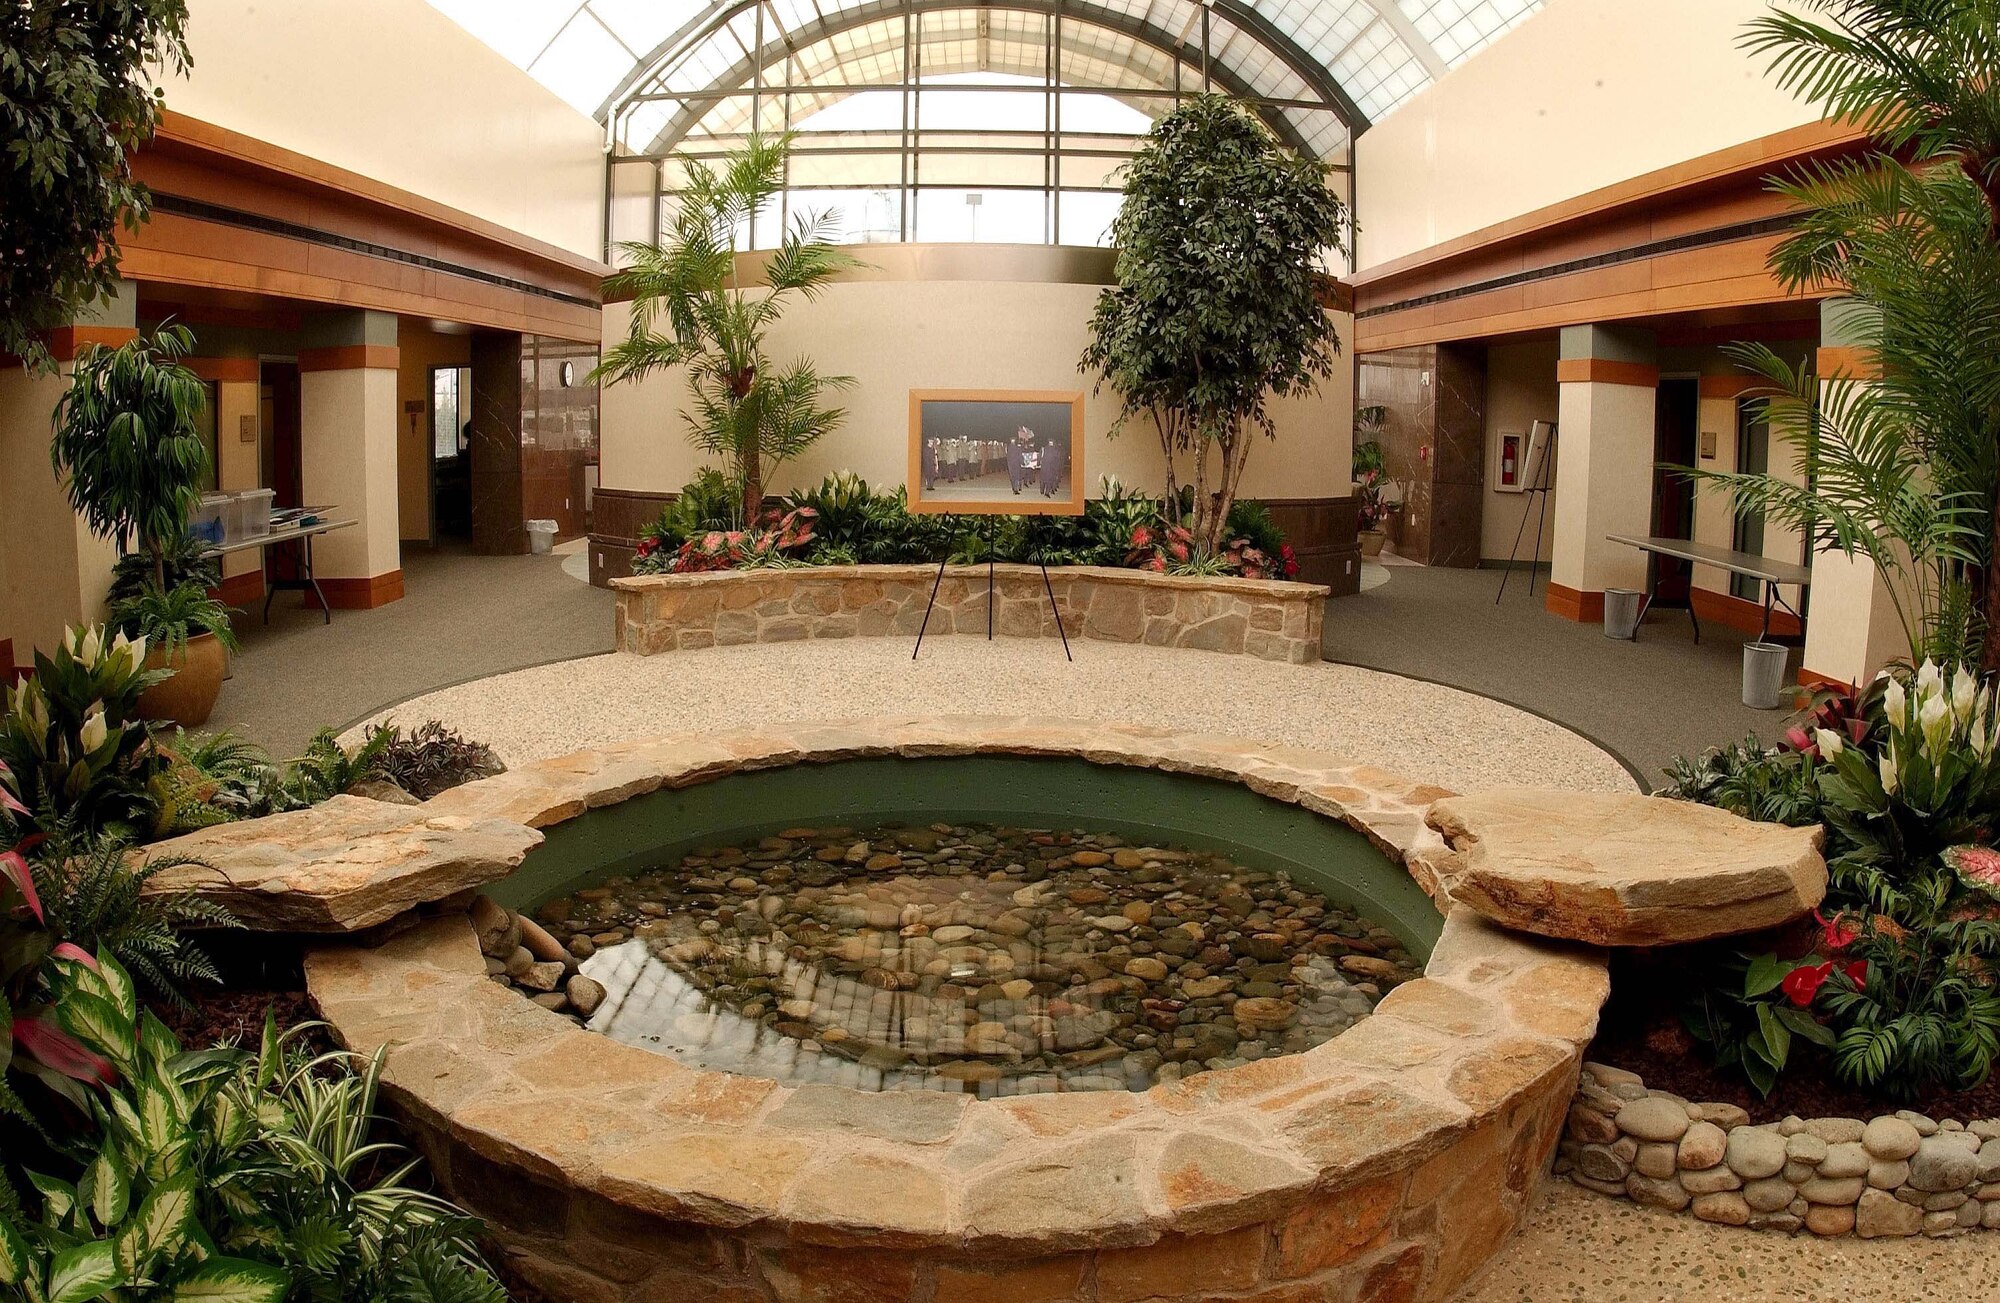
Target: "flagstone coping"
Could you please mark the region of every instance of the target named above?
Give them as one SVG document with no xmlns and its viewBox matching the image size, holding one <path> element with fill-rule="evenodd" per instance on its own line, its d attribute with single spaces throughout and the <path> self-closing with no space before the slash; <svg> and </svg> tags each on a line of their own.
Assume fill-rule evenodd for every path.
<svg viewBox="0 0 2000 1303">
<path fill-rule="evenodd" d="M 658 1298 L 680 1271 L 718 1298 L 788 1296 L 810 1284 L 888 1275 L 872 1298 L 1037 1297 L 1042 1278 L 1075 1281 L 1047 1297 L 1091 1299 L 1201 1298 L 1283 1284 L 1310 1291 L 1365 1275 L 1395 1282 L 1399 1299 L 1443 1299 L 1509 1235 L 1551 1159 L 1608 983 L 1601 953 L 1507 933 L 1462 908 L 1450 908 L 1423 977 L 1391 991 L 1373 1015 L 1314 1050 L 1205 1073 L 1147 1090 L 999 1098 L 794 1085 L 697 1069 L 584 1030 L 489 980 L 468 919 L 456 914 L 431 919 L 375 948 L 327 944 L 306 957 L 309 994 L 343 1045 L 366 1055 L 386 1048 L 385 1088 L 452 1192 L 495 1221 L 513 1266 L 563 1297 Z M 1442 842 L 1421 816 L 1438 791 L 1313 752 L 1129 726 L 966 718 L 858 721 L 636 743 L 545 762 L 456 789 L 418 807 L 429 817 L 545 826 L 671 783 L 684 785 L 750 769 L 869 755 L 1050 754 L 1222 778 L 1357 826 L 1429 885 Z"/>
<path fill-rule="evenodd" d="M 1683 943 L 1764 930 L 1803 916 L 1820 903 L 1827 887 L 1822 828 L 1754 822 L 1713 806 L 1662 797 L 1520 788 L 1504 788 L 1438 800 L 1426 818 L 1451 843 L 1451 853 L 1433 860 L 1453 900 L 1510 929 L 1603 946 L 1645 946 Z"/>
<path fill-rule="evenodd" d="M 641 656 L 728 645 L 834 638 L 998 633 L 1003 636 L 1057 637 L 1057 611 L 1067 637 L 1225 652 L 1300 665 L 1320 660 L 1325 605 L 1332 589 L 1316 584 L 1219 576 L 1175 576 L 1128 568 L 1002 564 L 989 566 L 883 565 L 823 566 L 620 577 L 609 582 L 616 595 L 614 646 Z"/>
</svg>

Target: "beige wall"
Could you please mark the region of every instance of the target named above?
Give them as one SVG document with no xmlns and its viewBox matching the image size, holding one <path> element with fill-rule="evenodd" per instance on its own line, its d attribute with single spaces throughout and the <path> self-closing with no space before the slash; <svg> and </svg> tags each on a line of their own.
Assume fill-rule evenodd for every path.
<svg viewBox="0 0 2000 1303">
<path fill-rule="evenodd" d="M 397 372 L 387 368 L 310 371 L 301 376 L 301 483 L 306 502 L 338 504 L 338 514 L 355 516 L 357 527 L 330 532 L 314 543 L 315 567 L 321 577 L 371 578 L 400 569 L 399 529 L 397 519 Z"/>
<path fill-rule="evenodd" d="M 111 542 L 94 537 L 71 509 L 49 463 L 52 413 L 67 383 L 63 376 L 29 375 L 17 364 L 0 366 L 0 600 L 0 638 L 12 639 L 16 662 L 31 663 L 34 648 L 51 649 L 69 624 L 102 620 L 115 551 Z"/>
<path fill-rule="evenodd" d="M 401 539 L 428 541 L 431 536 L 431 435 L 429 421 L 430 370 L 437 366 L 470 366 L 470 334 L 443 334 L 407 318 L 399 320 L 398 338 L 399 358 L 397 393 L 397 463 L 399 532 Z"/>
<path fill-rule="evenodd" d="M 1540 517 L 1542 504 L 1537 494 L 1501 492 L 1495 487 L 1501 434 L 1506 433 L 1527 434 L 1534 420 L 1556 420 L 1559 401 L 1557 375 L 1558 343 L 1553 340 L 1492 345 L 1488 350 L 1485 414 L 1486 444 L 1486 473 L 1482 512 L 1481 558 L 1490 561 L 1507 561 L 1519 537 L 1518 560 L 1528 561 L 1535 548 L 1536 519 L 1528 518 L 1525 531 L 1521 530 L 1523 515 L 1531 511 Z M 1538 559 L 1547 563 L 1553 555 L 1554 532 L 1544 527 Z M 1554 524 L 1557 493 L 1551 492 L 1547 506 L 1547 521 Z"/>
<path fill-rule="evenodd" d="M 522 233 L 594 258 L 600 252 L 603 130 L 422 0 L 189 0 L 192 77 L 165 81 L 169 108 L 437 200 Z"/>
<path fill-rule="evenodd" d="M 915 388 L 1090 390 L 1090 379 L 1076 369 L 1087 338 L 1088 318 L 1102 286 L 1010 281 L 845 281 L 832 284 L 815 303 L 795 305 L 769 339 L 769 354 L 781 360 L 808 353 L 824 373 L 854 375 L 859 383 L 839 399 L 849 411 L 844 426 L 783 468 L 769 487 L 776 493 L 811 484 L 831 471 L 852 470 L 885 489 L 906 482 L 908 462 L 908 390 Z M 602 397 L 601 482 L 608 488 L 672 492 L 690 479 L 703 461 L 684 435 L 685 382 L 677 371 L 641 383 L 606 385 Z M 1279 437 L 1254 449 L 1241 488 L 1247 496 L 1279 498 L 1336 497 L 1349 492 L 1353 369 L 1343 363 L 1317 397 L 1277 405 Z M 1086 400 L 1085 475 L 1092 491 L 1104 474 L 1153 490 L 1163 484 L 1163 459 L 1150 423 L 1136 423 L 1116 439 L 1106 437 L 1119 405 L 1109 390 Z M 622 304 L 606 308 L 606 343 L 622 339 L 628 319 Z M 1342 341 L 1351 337 L 1351 321 L 1340 319 Z"/>
<path fill-rule="evenodd" d="M 217 383 L 214 387 L 217 415 L 217 487 L 224 492 L 262 487 L 260 459 L 259 422 L 260 417 L 259 386 L 255 381 Z M 226 578 L 259 570 L 262 564 L 262 553 L 253 549 L 227 554 L 221 559 L 222 573 Z M 243 417 L 250 418 L 251 441 L 245 442 L 241 437 Z"/>
<path fill-rule="evenodd" d="M 1364 269 L 1597 188 L 1814 120 L 1818 114 L 1773 85 L 1763 66 L 1735 46 L 1747 21 L 1768 9 L 1767 0 L 1556 0 L 1360 136 L 1357 143 L 1358 263 Z"/>
</svg>

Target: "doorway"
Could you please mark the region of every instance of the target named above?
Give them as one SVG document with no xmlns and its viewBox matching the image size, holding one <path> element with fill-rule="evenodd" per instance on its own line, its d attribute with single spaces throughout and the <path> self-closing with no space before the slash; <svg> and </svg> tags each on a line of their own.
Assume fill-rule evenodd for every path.
<svg viewBox="0 0 2000 1303">
<path fill-rule="evenodd" d="M 472 388 L 470 367 L 446 365 L 430 367 L 428 390 L 429 461 L 431 490 L 431 541 L 435 545 L 447 539 L 469 541 L 472 534 L 472 510 L 470 432 Z"/>
<path fill-rule="evenodd" d="M 1656 537 L 1691 540 L 1694 520 L 1695 487 L 1683 472 L 1671 468 L 1694 466 L 1699 438 L 1699 378 L 1688 376 L 1662 378 L 1657 391 L 1652 511 L 1650 533 Z M 1690 562 L 1658 555 L 1652 559 L 1655 566 L 1655 605 L 1684 608 L 1690 601 L 1692 569 Z"/>
<path fill-rule="evenodd" d="M 295 360 L 266 360 L 259 363 L 259 399 L 260 457 L 267 476 L 262 486 L 273 490 L 273 509 L 305 507 L 302 491 L 302 404 L 300 374 Z M 264 551 L 263 559 L 268 578 L 282 580 L 299 579 L 294 548 L 281 547 Z"/>
</svg>

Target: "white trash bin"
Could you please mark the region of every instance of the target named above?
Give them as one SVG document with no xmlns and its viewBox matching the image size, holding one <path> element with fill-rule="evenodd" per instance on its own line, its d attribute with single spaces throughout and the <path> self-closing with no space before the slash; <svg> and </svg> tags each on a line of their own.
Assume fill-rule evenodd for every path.
<svg viewBox="0 0 2000 1303">
<path fill-rule="evenodd" d="M 1764 710 L 1777 709 L 1782 705 L 1789 660 L 1789 648 L 1781 644 L 1753 641 L 1745 644 L 1743 650 L 1742 687 L 1741 700 L 1746 707 Z"/>
<path fill-rule="evenodd" d="M 1638 628 L 1643 594 L 1633 590 L 1613 588 L 1604 591 L 1603 632 L 1608 639 L 1635 640 Z"/>
<path fill-rule="evenodd" d="M 524 522 L 529 537 L 531 554 L 548 554 L 552 551 L 553 540 L 558 528 L 557 521 L 550 519 L 532 519 Z"/>
</svg>

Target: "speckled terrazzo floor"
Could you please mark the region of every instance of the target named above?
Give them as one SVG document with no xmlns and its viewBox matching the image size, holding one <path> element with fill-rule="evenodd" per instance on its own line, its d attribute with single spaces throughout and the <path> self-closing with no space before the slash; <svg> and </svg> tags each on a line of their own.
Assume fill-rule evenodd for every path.
<svg viewBox="0 0 2000 1303">
<path fill-rule="evenodd" d="M 1315 749 L 1463 792 L 1510 784 L 1632 791 L 1635 782 L 1614 757 L 1574 732 L 1517 708 L 1450 688 L 1351 666 L 1274 664 L 1245 657 L 1094 642 L 1074 642 L 1075 664 L 1065 663 L 1060 644 L 1037 640 L 956 636 L 928 640 L 914 663 L 908 639 L 863 639 L 732 647 L 645 657 L 616 654 L 535 667 L 419 696 L 377 716 L 409 724 L 436 717 L 494 746 L 505 760 L 518 763 L 606 743 L 671 733 L 747 727 L 765 721 L 924 714 L 1064 715 L 1242 736 Z"/>
<path fill-rule="evenodd" d="M 1919 1303 L 2000 1299 L 2000 1259 L 1987 1232 L 1946 1239 L 1869 1240 L 1793 1237 L 1722 1227 L 1600 1196 L 1565 1182 L 1550 1181 L 1526 1227 L 1458 1298 L 1457 1303 Z"/>
</svg>

